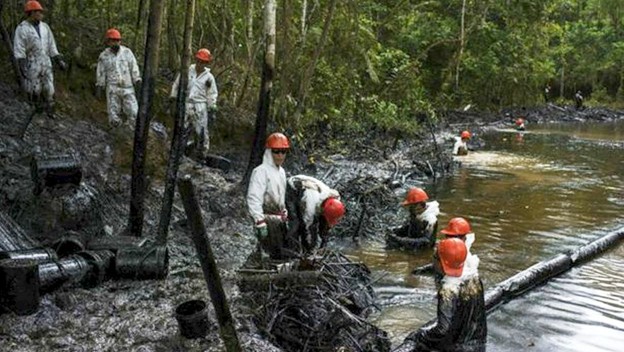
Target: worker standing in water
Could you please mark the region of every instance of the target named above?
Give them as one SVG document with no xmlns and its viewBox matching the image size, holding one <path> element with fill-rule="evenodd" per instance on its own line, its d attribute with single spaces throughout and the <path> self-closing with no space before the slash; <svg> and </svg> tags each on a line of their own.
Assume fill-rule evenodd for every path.
<svg viewBox="0 0 624 352">
<path fill-rule="evenodd" d="M 440 351 L 486 351 L 487 328 L 485 304 L 483 286 L 478 274 L 478 268 L 467 264 L 469 253 L 464 242 L 458 238 L 447 238 L 440 241 L 437 246 L 438 260 L 436 264 L 444 275 L 442 279 L 437 285 L 437 319 L 435 323 L 424 326 L 409 335 L 399 347 L 393 352 Z"/>
<path fill-rule="evenodd" d="M 409 214 L 409 220 L 402 226 L 392 230 L 392 232 L 386 234 L 386 247 L 390 249 L 397 248 L 404 248 L 414 250 L 428 248 L 433 248 L 436 239 L 437 225 L 437 217 L 439 213 L 439 203 L 436 201 L 427 202 L 429 198 L 426 192 L 422 189 L 417 187 L 412 187 L 407 193 L 404 200 L 401 205 Z"/>
<path fill-rule="evenodd" d="M 518 117 L 515 121 L 516 130 L 520 131 L 524 131 L 526 129 L 525 126 L 525 121 L 522 117 Z"/>
<path fill-rule="evenodd" d="M 462 131 L 459 137 L 454 137 L 456 141 L 453 148 L 452 154 L 454 155 L 463 156 L 468 154 L 467 141 L 471 139 L 471 134 L 469 131 L 465 130 L 466 131 Z"/>
</svg>

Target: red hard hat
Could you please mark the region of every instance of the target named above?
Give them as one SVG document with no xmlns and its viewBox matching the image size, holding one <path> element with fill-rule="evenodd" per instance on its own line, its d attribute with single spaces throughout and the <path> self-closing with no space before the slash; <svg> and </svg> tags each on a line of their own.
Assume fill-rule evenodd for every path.
<svg viewBox="0 0 624 352">
<path fill-rule="evenodd" d="M 414 188 L 409 189 L 404 200 L 400 205 L 405 206 L 419 203 L 428 200 L 429 198 L 426 192 L 422 189 L 417 187 L 412 187 Z"/>
<path fill-rule="evenodd" d="M 461 138 L 463 139 L 467 139 L 471 138 L 471 133 L 468 131 L 465 131 L 461 132 Z"/>
<path fill-rule="evenodd" d="M 204 48 L 202 48 L 198 50 L 195 56 L 195 58 L 196 58 L 204 62 L 211 62 L 213 57 L 211 53 L 208 49 Z"/>
<path fill-rule="evenodd" d="M 462 275 L 464 263 L 467 257 L 467 249 L 465 244 L 462 240 L 455 238 L 450 238 L 439 241 L 437 251 L 440 263 L 445 274 L 449 276 L 459 277 Z"/>
<path fill-rule="evenodd" d="M 343 203 L 339 199 L 335 198 L 328 198 L 323 204 L 322 209 L 323 207 L 323 215 L 327 221 L 330 226 L 331 227 L 335 226 L 345 214 L 345 208 Z"/>
<path fill-rule="evenodd" d="M 111 28 L 106 31 L 106 39 L 121 40 L 122 38 L 120 33 L 117 29 L 113 28 Z"/>
<path fill-rule="evenodd" d="M 275 149 L 283 149 L 290 148 L 289 142 L 287 137 L 284 134 L 277 132 L 270 135 L 269 136 L 266 141 L 266 148 Z"/>
<path fill-rule="evenodd" d="M 27 13 L 33 11 L 43 11 L 43 8 L 39 2 L 34 0 L 29 0 L 31 1 L 27 1 L 24 6 L 24 11 Z"/>
<path fill-rule="evenodd" d="M 440 231 L 443 234 L 454 236 L 462 236 L 467 234 L 471 232 L 471 227 L 467 220 L 461 217 L 451 218 L 446 228 Z"/>
<path fill-rule="evenodd" d="M 525 121 L 521 118 L 517 118 L 515 122 L 516 125 L 522 125 L 524 122 Z"/>
</svg>

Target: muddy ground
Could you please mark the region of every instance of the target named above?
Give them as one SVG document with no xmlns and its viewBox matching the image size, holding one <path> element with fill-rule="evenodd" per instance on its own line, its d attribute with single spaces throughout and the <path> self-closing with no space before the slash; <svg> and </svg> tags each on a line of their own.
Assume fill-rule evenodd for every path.
<svg viewBox="0 0 624 352">
<path fill-rule="evenodd" d="M 104 122 L 78 118 L 62 112 L 54 120 L 37 115 L 22 140 L 14 136 L 33 108 L 17 98 L 9 85 L 0 84 L 0 211 L 7 213 L 30 235 L 45 245 L 72 231 L 86 238 L 117 235 L 123 231 L 127 222 L 130 181 L 128 162 L 131 158 L 132 134 L 127 130 L 111 130 Z M 29 316 L 2 315 L 0 319 L 0 351 L 224 351 L 219 336 L 213 309 L 209 303 L 211 326 L 210 334 L 204 339 L 186 340 L 179 335 L 173 310 L 182 302 L 197 298 L 209 301 L 209 296 L 187 227 L 180 200 L 176 197 L 169 238 L 170 263 L 168 279 L 160 281 L 110 281 L 91 289 L 69 286 L 43 296 L 39 312 Z M 476 131 L 491 127 L 510 126 L 511 122 L 504 112 L 510 112 L 512 117 L 523 116 L 532 124 L 553 120 L 612 119 L 621 118 L 622 114 L 602 109 L 577 110 L 552 105 L 533 109 L 510 109 L 498 114 L 471 112 L 451 112 L 443 114 L 437 126 L 425 130 L 418 140 L 400 141 L 394 149 L 363 145 L 349 152 L 327 155 L 321 150 L 314 150 L 314 161 L 302 151 L 295 151 L 284 166 L 289 174 L 303 173 L 323 179 L 342 193 L 348 208 L 347 216 L 334 230 L 335 237 L 344 238 L 374 234 L 376 226 L 395 221 L 395 211 L 384 213 L 375 210 L 395 207 L 405 191 L 405 186 L 428 178 L 449 176 L 455 167 L 450 156 L 453 135 L 464 129 Z M 233 168 L 227 172 L 202 166 L 189 159 L 183 159 L 180 174 L 192 175 L 204 214 L 204 220 L 241 341 L 246 351 L 281 351 L 264 339 L 251 320 L 251 308 L 244 305 L 236 281 L 237 271 L 257 244 L 245 208 L 243 191 L 239 182 L 247 162 L 246 145 L 237 152 L 222 150 L 216 144 L 214 151 L 232 158 Z M 84 175 L 80 187 L 47 190 L 35 197 L 30 172 L 30 158 L 72 153 L 80 158 Z M 158 222 L 163 186 L 158 177 L 162 170 L 151 170 L 146 204 L 145 237 L 151 240 Z M 163 165 L 170 141 L 162 125 L 154 124 L 151 131 L 149 165 Z M 480 144 L 477 137 L 473 144 L 477 149 Z"/>
</svg>

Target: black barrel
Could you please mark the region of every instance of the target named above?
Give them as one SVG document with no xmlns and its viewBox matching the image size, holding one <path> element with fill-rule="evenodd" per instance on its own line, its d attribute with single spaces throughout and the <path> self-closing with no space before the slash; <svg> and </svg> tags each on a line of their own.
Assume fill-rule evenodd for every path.
<svg viewBox="0 0 624 352">
<path fill-rule="evenodd" d="M 82 237 L 78 234 L 73 232 L 68 232 L 68 233 L 54 241 L 51 245 L 51 248 L 57 252 L 58 257 L 62 258 L 79 252 L 85 249 L 84 241 Z"/>
<path fill-rule="evenodd" d="M 110 250 L 116 252 L 120 249 L 139 249 L 143 246 L 147 239 L 145 238 L 139 238 L 132 236 L 106 236 L 91 239 L 87 244 L 87 249 L 92 250 Z"/>
<path fill-rule="evenodd" d="M 109 250 L 99 250 L 95 251 L 83 251 L 76 254 L 82 257 L 87 260 L 87 261 L 91 267 L 82 282 L 83 286 L 87 288 L 95 287 L 107 280 L 112 278 L 114 274 L 114 264 L 115 254 Z"/>
<path fill-rule="evenodd" d="M 124 278 L 141 280 L 146 279 L 164 279 L 168 273 L 168 268 L 169 256 L 167 246 L 156 246 L 151 248 L 139 249 L 119 249 L 116 256 L 115 267 L 116 273 L 118 278 Z"/>
<path fill-rule="evenodd" d="M 201 300 L 191 300 L 181 304 L 176 308 L 175 315 L 178 322 L 180 332 L 182 336 L 191 339 L 205 337 L 209 327 L 209 322 L 207 312 L 206 303 Z"/>
<path fill-rule="evenodd" d="M 0 260 L 0 312 L 12 312 L 19 315 L 27 315 L 35 313 L 38 310 L 40 301 L 39 289 L 38 270 L 37 262 L 31 259 L 21 259 L 17 260 L 11 259 Z"/>
<path fill-rule="evenodd" d="M 34 249 L 26 249 L 22 250 L 6 251 L 0 252 L 0 260 L 5 259 L 16 259 L 14 260 L 23 259 L 29 259 L 34 260 L 37 264 L 47 262 L 59 260 L 57 254 L 53 249 L 49 248 L 36 248 Z"/>
<path fill-rule="evenodd" d="M 80 162 L 77 157 L 71 154 L 64 154 L 47 157 L 33 157 L 31 161 L 31 174 L 34 185 L 34 193 L 37 194 L 41 193 L 45 187 L 51 187 L 64 184 L 70 184 L 79 185 L 82 178 L 82 170 Z"/>
<path fill-rule="evenodd" d="M 72 255 L 55 262 L 45 263 L 39 265 L 39 274 L 40 290 L 43 292 L 50 292 L 65 284 L 76 283 L 82 283 L 91 269 L 91 266 L 86 259 L 78 255 Z"/>
</svg>

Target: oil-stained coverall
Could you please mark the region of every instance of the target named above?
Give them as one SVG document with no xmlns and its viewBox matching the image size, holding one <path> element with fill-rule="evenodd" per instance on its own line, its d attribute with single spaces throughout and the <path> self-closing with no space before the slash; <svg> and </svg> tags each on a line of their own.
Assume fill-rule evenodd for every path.
<svg viewBox="0 0 624 352">
<path fill-rule="evenodd" d="M 261 249 L 269 254 L 272 259 L 281 259 L 290 254 L 283 249 L 294 248 L 294 244 L 290 243 L 286 243 L 286 235 L 287 229 L 286 223 L 288 215 L 285 204 L 286 186 L 286 177 L 284 169 L 280 166 L 276 165 L 271 154 L 271 149 L 267 148 L 265 151 L 262 164 L 256 167 L 252 172 L 247 194 L 247 202 L 248 210 L 254 222 L 256 231 Z M 268 236 L 259 235 L 268 229 Z"/>
<path fill-rule="evenodd" d="M 53 106 L 54 86 L 52 58 L 60 58 L 59 54 L 53 34 L 47 23 L 39 21 L 36 25 L 24 19 L 17 27 L 15 31 L 14 42 L 14 56 L 18 62 L 24 62 L 20 65 L 23 77 L 23 88 L 30 98 L 34 100 L 43 99 L 49 110 Z"/>
<path fill-rule="evenodd" d="M 209 139 L 209 133 L 207 126 L 209 111 L 216 108 L 218 93 L 216 81 L 209 68 L 205 67 L 203 72 L 197 73 L 196 64 L 192 64 L 189 68 L 188 73 L 188 83 L 186 103 L 185 107 L 186 111 L 185 128 L 191 127 L 191 135 L 196 146 L 200 151 L 207 152 L 210 146 Z M 178 74 L 172 88 L 170 98 L 176 98 L 178 93 L 180 78 Z"/>
<path fill-rule="evenodd" d="M 432 248 L 435 244 L 438 223 L 437 218 L 439 211 L 439 203 L 436 201 L 426 202 L 426 208 L 422 213 L 418 214 L 411 212 L 408 222 L 402 226 L 392 230 L 393 234 L 389 234 L 386 238 L 386 243 L 388 248 L 400 248 L 413 249 Z"/>
<path fill-rule="evenodd" d="M 138 108 L 134 85 L 140 83 L 141 79 L 139 70 L 135 56 L 130 49 L 121 44 L 116 54 L 111 48 L 105 49 L 99 56 L 96 74 L 96 86 L 101 87 L 106 87 L 106 92 L 109 122 L 112 126 L 119 126 L 122 121 L 120 117 L 121 113 L 125 113 L 128 119 L 127 122 L 132 129 L 135 124 Z"/>
<path fill-rule="evenodd" d="M 296 239 L 301 243 L 301 250 L 308 252 L 316 247 L 318 242 L 318 238 L 321 238 L 321 247 L 324 247 L 328 238 L 328 232 L 330 227 L 324 216 L 321 216 L 322 212 L 321 205 L 329 198 L 339 198 L 341 194 L 336 190 L 331 188 L 321 181 L 315 178 L 304 175 L 297 175 L 289 178 L 287 184 L 286 202 L 289 215 L 289 228 L 288 237 Z"/>
</svg>

